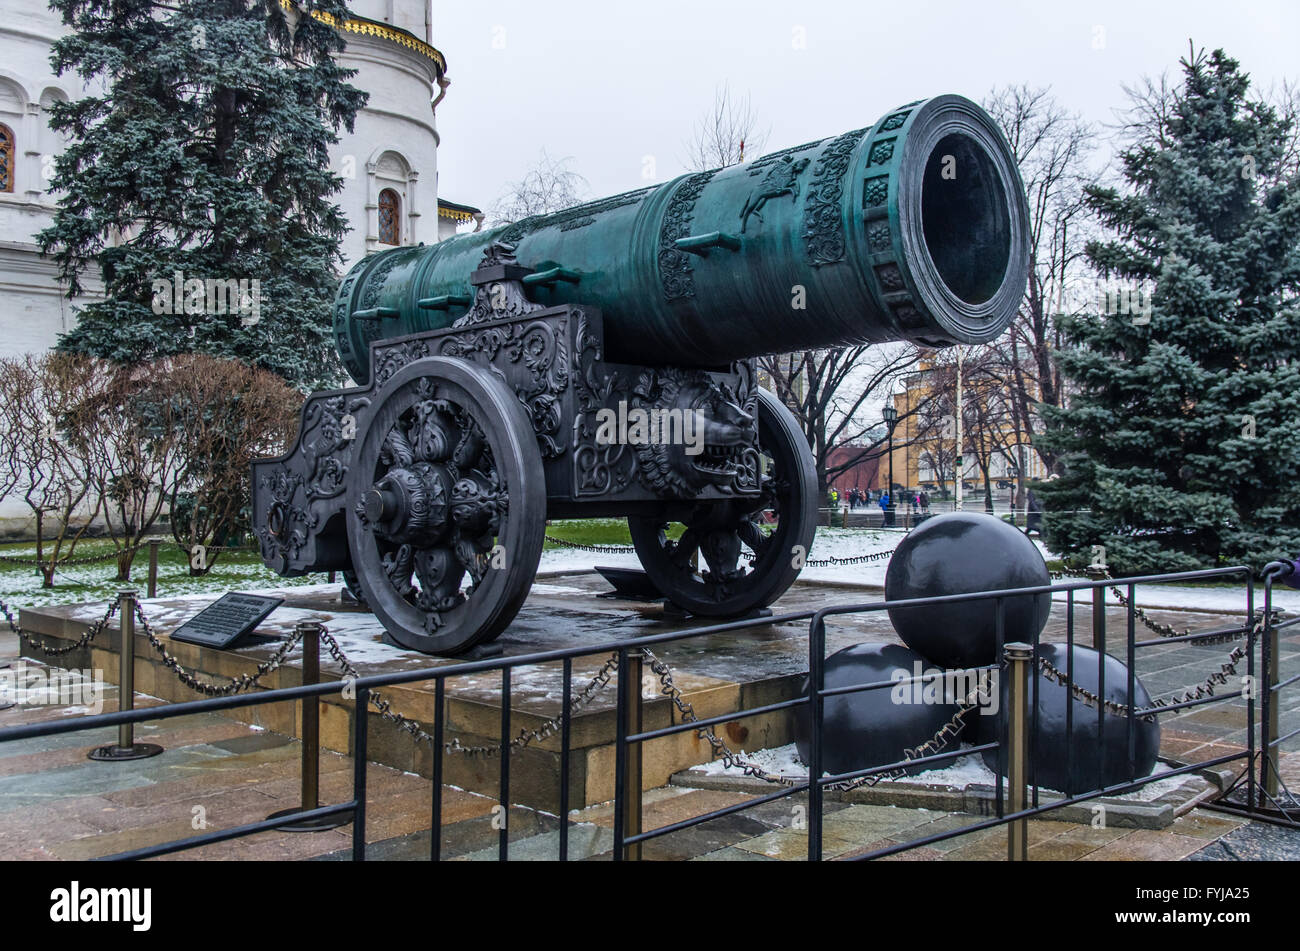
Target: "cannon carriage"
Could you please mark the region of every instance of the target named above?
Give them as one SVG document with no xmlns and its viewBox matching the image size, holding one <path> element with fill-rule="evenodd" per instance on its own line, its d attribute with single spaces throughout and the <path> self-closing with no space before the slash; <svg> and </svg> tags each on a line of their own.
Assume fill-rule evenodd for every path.
<svg viewBox="0 0 1300 951">
<path fill-rule="evenodd" d="M 265 563 L 283 576 L 340 569 L 399 645 L 428 653 L 457 654 L 495 638 L 519 611 L 536 574 L 547 518 L 626 516 L 638 558 L 657 589 L 688 612 L 713 617 L 742 616 L 770 604 L 792 584 L 813 541 L 818 492 L 811 452 L 795 417 L 758 382 L 754 358 L 761 354 L 907 339 L 930 346 L 988 341 L 1004 329 L 1021 301 L 1028 268 L 1025 198 L 1010 151 L 988 116 L 965 98 L 944 96 L 894 109 L 868 128 L 769 155 L 745 165 L 683 176 L 670 182 L 433 245 L 390 249 L 363 259 L 342 280 L 335 306 L 335 344 L 357 387 L 313 394 L 306 402 L 296 445 L 285 456 L 253 464 L 253 521 Z"/>
</svg>

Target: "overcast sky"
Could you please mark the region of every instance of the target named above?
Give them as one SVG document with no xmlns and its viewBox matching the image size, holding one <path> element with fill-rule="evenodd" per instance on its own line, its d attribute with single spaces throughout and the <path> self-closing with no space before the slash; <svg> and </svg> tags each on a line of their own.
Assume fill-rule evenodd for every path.
<svg viewBox="0 0 1300 951">
<path fill-rule="evenodd" d="M 1240 61 L 1259 86 L 1300 74 L 1300 4 L 1293 0 L 1056 3 L 1003 0 L 972 2 L 788 2 L 719 0 L 616 2 L 498 0 L 492 3 L 434 1 L 434 44 L 445 54 L 452 86 L 438 108 L 440 196 L 489 209 L 509 182 L 523 177 L 544 148 L 552 157 L 572 157 L 571 167 L 589 180 L 588 198 L 668 180 L 685 170 L 686 141 L 723 81 L 737 94 L 747 94 L 769 132 L 765 152 L 867 126 L 895 105 L 941 93 L 958 93 L 980 101 L 993 86 L 1023 82 L 1051 88 L 1062 103 L 1095 121 L 1111 121 L 1113 108 L 1124 103 L 1121 84 L 1176 68 L 1191 39 L 1208 50 L 1220 46 Z"/>
</svg>

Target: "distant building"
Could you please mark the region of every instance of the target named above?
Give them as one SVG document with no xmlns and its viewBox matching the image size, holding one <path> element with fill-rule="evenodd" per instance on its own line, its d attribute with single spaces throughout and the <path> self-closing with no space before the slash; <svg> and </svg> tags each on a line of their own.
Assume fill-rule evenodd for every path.
<svg viewBox="0 0 1300 951">
<path fill-rule="evenodd" d="M 852 462 L 852 466 L 830 479 L 831 486 L 839 492 L 841 499 L 847 499 L 847 491 L 855 487 L 865 491 L 876 486 L 878 481 L 882 482 L 887 479 L 887 475 L 880 475 L 880 465 L 887 462 L 883 448 L 877 448 L 872 454 L 859 458 L 868 448 L 860 446 L 837 446 L 830 449 L 827 454 L 827 465 L 829 469 Z"/>
<path fill-rule="evenodd" d="M 952 394 L 944 393 L 945 399 L 929 409 L 923 408 L 939 388 L 956 389 L 952 366 L 938 366 L 932 357 L 921 360 L 919 370 L 906 376 L 902 391 L 891 395 L 899 419 L 893 436 L 893 481 L 910 491 L 925 490 L 931 497 L 955 496 L 957 439 Z M 1046 478 L 1047 472 L 1038 454 L 1023 436 L 1018 440 L 1013 420 L 998 409 L 992 381 L 985 377 L 965 381 L 963 397 L 968 417 L 978 416 L 997 436 L 1005 451 L 982 451 L 972 433 L 966 433 L 962 447 L 963 494 L 968 498 L 984 492 L 983 470 L 987 466 L 994 495 L 999 498 L 1009 496 L 1019 482 Z M 890 469 L 889 452 L 884 452 L 871 487 L 877 491 L 885 487 Z"/>
<path fill-rule="evenodd" d="M 342 66 L 358 71 L 349 82 L 369 93 L 369 101 L 356 117 L 353 132 L 340 131 L 340 142 L 331 149 L 332 166 L 345 181 L 335 198 L 352 228 L 341 242 L 345 269 L 367 254 L 391 246 L 437 242 L 461 230 L 478 230 L 485 216 L 478 208 L 437 198 L 437 150 L 440 143 L 434 110 L 449 86 L 444 55 L 433 46 L 432 7 L 430 0 L 349 0 L 354 18 L 337 25 L 348 46 L 337 58 Z M 0 0 L 0 357 L 44 351 L 75 325 L 78 301 L 69 301 L 54 262 L 40 257 L 34 236 L 53 222 L 56 200 L 46 189 L 54 158 L 67 144 L 47 126 L 51 103 L 79 99 L 87 93 L 76 74 L 53 75 L 49 62 L 52 43 L 66 32 L 60 17 L 41 0 Z M 23 532 L 31 513 L 15 500 L 0 500 L 0 529 Z M 89 300 L 103 292 L 97 270 L 91 267 L 81 277 Z"/>
<path fill-rule="evenodd" d="M 449 86 L 445 57 L 434 47 L 431 0 L 350 0 L 353 18 L 337 26 L 348 45 L 338 58 L 341 65 L 358 71 L 349 82 L 369 93 L 369 101 L 356 118 L 353 132 L 341 131 L 341 140 L 331 151 L 333 167 L 345 180 L 336 199 L 352 228 L 341 244 L 346 269 L 366 254 L 389 246 L 436 242 L 458 231 L 481 227 L 483 213 L 474 207 L 438 199 L 436 106 Z M 0 0 L 0 305 L 0 356 L 45 350 L 75 324 L 76 301 L 67 300 L 53 261 L 40 258 L 33 236 L 52 223 L 56 198 L 45 189 L 55 158 L 66 144 L 47 126 L 50 103 L 79 99 L 86 93 L 76 74 L 54 75 L 49 66 L 50 45 L 66 32 L 60 17 L 41 0 Z M 82 278 L 90 297 L 102 291 L 93 267 Z"/>
</svg>

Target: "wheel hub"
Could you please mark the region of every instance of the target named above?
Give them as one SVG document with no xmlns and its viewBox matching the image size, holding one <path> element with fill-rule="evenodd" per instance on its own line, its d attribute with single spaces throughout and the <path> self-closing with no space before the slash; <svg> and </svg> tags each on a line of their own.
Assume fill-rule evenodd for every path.
<svg viewBox="0 0 1300 951">
<path fill-rule="evenodd" d="M 414 544 L 424 547 L 434 545 L 444 538 L 448 531 L 453 479 L 445 466 L 436 463 L 414 462 L 409 466 L 392 468 L 362 496 L 362 511 L 368 523 L 378 536 L 393 542 Z"/>
</svg>

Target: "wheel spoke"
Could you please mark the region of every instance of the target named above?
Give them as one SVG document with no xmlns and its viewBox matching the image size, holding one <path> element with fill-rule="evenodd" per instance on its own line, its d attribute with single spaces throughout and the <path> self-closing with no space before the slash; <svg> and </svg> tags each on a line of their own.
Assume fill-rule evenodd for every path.
<svg viewBox="0 0 1300 951">
<path fill-rule="evenodd" d="M 399 595 L 404 598 L 409 598 L 414 590 L 410 580 L 413 568 L 411 545 L 402 545 L 395 550 L 382 555 L 382 564 L 383 572 Z"/>
</svg>

